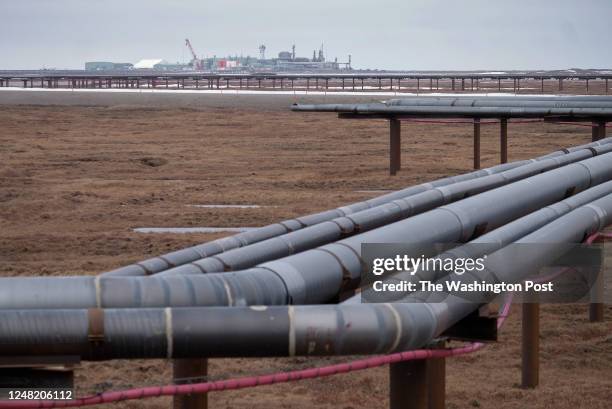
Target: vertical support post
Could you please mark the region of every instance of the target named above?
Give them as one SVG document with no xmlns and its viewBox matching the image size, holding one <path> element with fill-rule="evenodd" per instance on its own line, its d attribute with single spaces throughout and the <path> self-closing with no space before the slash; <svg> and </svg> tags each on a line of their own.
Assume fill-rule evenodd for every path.
<svg viewBox="0 0 612 409">
<path fill-rule="evenodd" d="M 390 124 L 390 176 L 396 175 L 397 171 L 401 169 L 401 122 L 396 118 L 390 118 L 389 122 Z"/>
<path fill-rule="evenodd" d="M 597 276 L 591 287 L 589 296 L 590 300 L 589 307 L 589 321 L 593 323 L 596 322 L 604 322 L 604 305 L 603 301 L 604 297 L 604 272 L 606 271 L 605 264 L 605 251 L 604 247 L 605 243 L 603 239 L 600 244 L 601 245 L 600 266 Z"/>
<path fill-rule="evenodd" d="M 480 143 L 481 129 L 480 118 L 474 118 L 474 126 L 473 157 L 473 163 L 474 169 L 480 169 Z"/>
<path fill-rule="evenodd" d="M 500 121 L 500 163 L 507 163 L 508 159 L 508 149 L 507 126 L 507 118 L 501 118 Z"/>
<path fill-rule="evenodd" d="M 529 302 L 525 302 L 522 306 L 522 377 L 521 386 L 524 388 L 535 388 L 539 382 L 539 303 Z"/>
<path fill-rule="evenodd" d="M 173 373 L 174 383 L 181 383 L 182 379 L 207 377 L 208 371 L 208 363 L 207 359 L 175 359 L 173 362 Z M 194 394 L 192 395 L 185 395 L 175 396 L 173 400 L 173 409 L 208 409 L 208 398 L 207 394 Z"/>
<path fill-rule="evenodd" d="M 609 92 L 608 82 L 608 78 L 606 78 L 605 81 L 605 89 L 606 87 L 605 93 L 608 94 Z"/>
<path fill-rule="evenodd" d="M 541 92 L 543 95 L 544 91 L 544 77 L 542 77 L 541 80 Z"/>
<path fill-rule="evenodd" d="M 501 78 L 498 78 L 498 91 L 501 91 Z"/>
<path fill-rule="evenodd" d="M 417 93 L 419 93 L 420 89 L 420 78 L 417 78 Z"/>
<path fill-rule="evenodd" d="M 452 90 L 455 91 L 455 78 L 452 78 L 451 82 L 452 86 Z"/>
<path fill-rule="evenodd" d="M 586 82 L 586 92 L 588 95 L 589 91 L 589 80 L 587 77 Z"/>
<path fill-rule="evenodd" d="M 428 401 L 427 376 L 427 364 L 426 360 L 416 360 L 394 363 L 390 365 L 390 409 L 427 409 Z"/>
<path fill-rule="evenodd" d="M 426 360 L 427 370 L 428 394 L 428 409 L 445 409 L 446 393 L 446 358 L 431 358 Z"/>
<path fill-rule="evenodd" d="M 563 91 L 563 79 L 561 78 L 560 77 L 558 81 L 559 83 L 559 90 L 560 92 Z"/>
<path fill-rule="evenodd" d="M 599 140 L 605 138 L 606 127 L 606 123 L 607 122 L 599 120 L 601 121 L 594 121 L 592 124 L 592 141 L 594 142 Z"/>
</svg>

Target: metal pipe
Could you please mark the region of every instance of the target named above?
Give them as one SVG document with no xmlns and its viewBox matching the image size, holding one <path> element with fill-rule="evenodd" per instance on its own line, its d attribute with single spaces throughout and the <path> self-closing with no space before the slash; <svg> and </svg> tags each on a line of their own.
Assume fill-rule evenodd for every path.
<svg viewBox="0 0 612 409">
<path fill-rule="evenodd" d="M 168 269 L 222 253 L 228 250 L 241 247 L 292 232 L 362 210 L 371 208 L 438 187 L 497 173 L 529 163 L 529 161 L 520 161 L 502 166 L 500 165 L 486 169 L 456 176 L 449 177 L 410 187 L 374 198 L 342 207 L 284 221 L 259 228 L 246 232 L 183 249 L 142 261 L 101 274 L 105 276 L 142 276 L 154 274 Z M 598 141 L 602 144 L 612 143 L 612 138 Z M 559 151 L 549 154 L 553 156 L 563 155 L 564 151 Z"/>
<path fill-rule="evenodd" d="M 78 355 L 84 360 L 205 357 L 325 355 L 375 354 L 414 349 L 425 345 L 449 327 L 478 307 L 480 303 L 471 303 L 453 295 L 439 303 L 421 303 L 418 296 L 411 295 L 412 303 L 388 304 L 358 304 L 266 307 L 133 309 L 116 309 L 104 310 L 104 338 L 92 343 L 89 337 L 90 315 L 87 310 L 0 310 L 0 356 L 57 355 Z M 556 259 L 567 250 L 566 243 L 578 243 L 585 235 L 599 230 L 612 223 L 612 194 L 573 211 L 493 254 L 485 262 L 486 268 L 479 278 L 491 282 L 502 280 L 510 283 L 521 282 L 528 273 Z M 535 250 L 516 260 L 513 244 L 556 243 L 547 251 Z"/>
<path fill-rule="evenodd" d="M 612 118 L 612 108 L 583 107 L 551 108 L 538 106 L 534 107 L 470 106 L 390 106 L 380 103 L 370 104 L 332 104 L 310 105 L 292 105 L 292 111 L 319 112 L 332 112 L 359 115 L 410 116 L 429 117 L 463 117 L 498 118 L 502 117 L 509 118 L 559 117 L 568 118 L 582 118 L 587 119 L 594 118 L 603 119 Z"/>
<path fill-rule="evenodd" d="M 204 305 L 276 304 L 312 304 L 330 301 L 342 291 L 357 287 L 362 272 L 361 245 L 365 243 L 408 242 L 420 254 L 431 256 L 432 244 L 465 242 L 543 207 L 558 202 L 566 197 L 612 179 L 612 152 L 541 173 L 458 201 L 324 246 L 261 264 L 255 268 L 230 274 L 207 275 L 125 279 L 110 277 L 46 277 L 34 278 L 12 277 L 0 279 L 0 308 L 79 308 Z M 513 171 L 520 173 L 531 166 L 539 166 L 539 161 Z M 556 160 L 582 154 L 581 150 Z M 454 193 L 450 185 L 445 193 L 451 197 Z"/>
<path fill-rule="evenodd" d="M 442 186 L 379 206 L 357 212 L 293 232 L 232 250 L 164 271 L 162 275 L 195 274 L 237 270 L 252 267 L 260 263 L 302 251 L 362 232 L 430 210 L 438 206 L 449 203 L 558 167 L 590 157 L 594 154 L 603 154 L 612 151 L 611 139 L 600 141 L 604 144 L 597 146 L 591 143 L 584 149 L 573 150 L 564 156 L 544 156 L 527 165 L 475 179 L 458 182 L 452 185 Z"/>
<path fill-rule="evenodd" d="M 463 245 L 444 252 L 435 259 L 477 258 L 490 254 L 518 240 L 575 209 L 608 195 L 612 194 L 612 180 L 580 192 L 566 199 L 540 209 L 516 220 L 510 222 Z M 402 282 L 436 281 L 448 275 L 446 271 L 427 270 L 422 268 L 412 272 L 400 272 L 384 279 L 385 283 Z M 376 300 L 376 293 L 371 289 L 365 289 L 359 294 L 347 299 L 345 303 L 359 303 L 363 299 L 371 301 Z M 397 292 L 392 294 L 385 293 L 384 297 L 385 301 L 390 302 L 405 297 L 408 293 Z"/>
</svg>

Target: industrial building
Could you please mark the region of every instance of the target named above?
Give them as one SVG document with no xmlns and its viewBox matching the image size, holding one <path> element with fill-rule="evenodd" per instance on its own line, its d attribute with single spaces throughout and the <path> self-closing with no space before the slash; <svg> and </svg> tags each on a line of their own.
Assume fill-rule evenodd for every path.
<svg viewBox="0 0 612 409">
<path fill-rule="evenodd" d="M 266 45 L 259 45 L 259 57 L 243 56 L 236 56 L 199 58 L 189 40 L 185 39 L 185 43 L 191 54 L 192 58 L 190 62 L 186 64 L 178 63 L 174 64 L 162 59 L 143 59 L 134 64 L 128 63 L 98 62 L 85 62 L 85 70 L 90 71 L 146 70 L 163 71 L 193 71 L 216 72 L 234 72 L 238 73 L 253 72 L 268 72 L 307 71 L 330 72 L 344 70 L 351 70 L 351 55 L 346 62 L 339 62 L 337 58 L 332 61 L 327 61 L 324 54 L 323 45 L 317 50 L 313 50 L 313 58 L 297 57 L 294 44 L 291 51 L 280 51 L 276 57 L 266 58 Z"/>
<path fill-rule="evenodd" d="M 131 63 L 118 63 L 99 61 L 93 62 L 85 62 L 85 70 L 90 71 L 101 71 L 122 70 L 129 70 L 134 68 L 134 65 Z"/>
</svg>

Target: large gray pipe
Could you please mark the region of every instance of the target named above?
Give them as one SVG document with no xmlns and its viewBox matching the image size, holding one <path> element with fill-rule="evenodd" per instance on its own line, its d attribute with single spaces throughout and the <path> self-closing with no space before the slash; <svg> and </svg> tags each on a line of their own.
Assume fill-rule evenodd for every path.
<svg viewBox="0 0 612 409">
<path fill-rule="evenodd" d="M 297 218 L 266 226 L 250 231 L 179 250 L 107 272 L 101 275 L 108 276 L 140 276 L 154 274 L 178 266 L 221 253 L 225 251 L 245 246 L 307 227 L 366 209 L 375 207 L 438 187 L 446 186 L 459 182 L 476 179 L 485 176 L 498 173 L 530 163 L 530 161 L 520 161 L 498 165 L 486 169 L 441 179 L 432 182 L 410 187 L 361 202 L 339 208 Z M 598 142 L 579 146 L 554 152 L 535 159 L 537 160 L 559 156 L 565 153 L 594 146 L 599 146 L 611 143 L 612 138 L 605 138 Z"/>
<path fill-rule="evenodd" d="M 591 107 L 587 108 L 579 107 L 559 108 L 540 106 L 531 107 L 523 106 L 516 107 L 508 106 L 403 106 L 396 105 L 391 106 L 381 103 L 368 103 L 364 104 L 325 104 L 305 105 L 297 104 L 292 106 L 292 111 L 317 112 L 330 112 L 371 115 L 383 115 L 387 116 L 400 115 L 424 117 L 438 117 L 501 118 L 532 118 L 555 117 L 609 120 L 612 116 L 612 108 L 603 108 Z"/>
<path fill-rule="evenodd" d="M 557 156 L 546 159 L 540 159 L 536 162 L 492 175 L 485 176 L 474 180 L 459 182 L 447 186 L 439 187 L 385 204 L 357 212 L 293 232 L 282 235 L 250 245 L 231 250 L 162 272 L 163 275 L 197 274 L 214 272 L 233 271 L 252 267 L 258 264 L 324 245 L 359 232 L 364 232 L 432 209 L 518 180 L 599 154 L 612 152 L 612 146 L 608 138 L 601 147 L 590 143 L 588 149 L 576 150 L 563 156 Z"/>
<path fill-rule="evenodd" d="M 409 350 L 424 346 L 478 307 L 479 303 L 467 303 L 464 299 L 452 296 L 439 303 L 356 304 L 303 306 L 208 308 L 118 309 L 104 311 L 103 322 L 104 333 L 100 338 L 90 339 L 93 316 L 86 310 L 19 310 L 0 311 L 0 356 L 56 355 L 79 356 L 84 360 L 156 358 L 293 356 L 375 354 Z M 525 273 L 546 265 L 561 255 L 568 248 L 562 244 L 579 243 L 586 236 L 612 223 L 612 195 L 608 195 L 561 217 L 517 241 L 517 245 L 548 243 L 561 244 L 545 252 L 535 250 L 518 259 L 511 245 L 494 252 L 484 264 L 490 277 L 510 283 L 521 282 L 525 277 Z M 482 295 L 491 298 L 496 294 Z"/>
<path fill-rule="evenodd" d="M 546 96 L 532 95 L 457 95 L 431 96 L 425 95 L 423 96 L 410 96 L 392 99 L 384 102 L 387 106 L 479 106 L 514 107 L 580 107 L 585 108 L 612 107 L 612 98 L 608 96 L 577 96 L 564 96 L 550 95 Z"/>
<path fill-rule="evenodd" d="M 459 243 L 466 242 L 518 218 L 596 185 L 612 180 L 612 152 L 602 155 L 548 171 L 435 209 L 334 243 L 262 264 L 253 269 L 235 273 L 233 286 L 243 288 L 240 293 L 245 304 L 251 304 L 260 291 L 271 299 L 294 304 L 312 304 L 329 302 L 342 291 L 357 287 L 362 273 L 361 243 L 410 243 L 415 253 L 431 257 L 432 245 L 436 243 Z M 13 277 L 0 279 L 0 308 L 83 308 L 95 306 L 112 307 L 119 305 L 123 307 L 189 305 L 197 305 L 197 296 L 186 296 L 194 290 L 190 277 L 158 277 L 150 285 L 146 282 L 149 278 L 133 278 L 129 280 L 106 277 L 51 277 L 31 278 Z M 220 293 L 228 287 L 215 275 Z M 226 296 L 224 305 L 228 304 L 231 296 Z M 248 279 L 253 283 L 243 284 Z M 265 269 L 268 275 L 262 275 Z"/>
<path fill-rule="evenodd" d="M 452 259 L 456 258 L 473 259 L 490 254 L 518 240 L 573 210 L 601 198 L 612 194 L 612 181 L 610 181 L 581 192 L 569 198 L 545 207 L 518 219 L 508 223 L 467 243 L 444 252 L 435 258 L 440 259 Z M 404 282 L 435 281 L 447 276 L 448 272 L 443 270 L 425 269 L 421 268 L 413 272 L 400 272 L 384 278 L 384 282 L 390 284 Z M 399 300 L 408 294 L 400 292 L 378 294 L 373 289 L 369 288 L 343 302 L 348 303 L 359 303 L 363 299 L 374 302 L 377 296 L 381 296 L 388 302 Z"/>
<path fill-rule="evenodd" d="M 160 256 L 155 257 L 101 274 L 105 276 L 141 276 L 154 274 L 168 269 L 221 253 L 228 250 L 245 246 L 307 227 L 387 203 L 397 199 L 411 196 L 437 187 L 446 186 L 454 183 L 494 174 L 529 163 L 529 161 L 518 161 L 460 175 L 448 177 L 431 182 L 413 186 L 364 201 L 342 207 L 276 223 L 238 234 L 176 251 Z M 562 155 L 565 151 L 557 151 L 547 155 L 552 157 Z M 612 142 L 610 139 L 598 141 L 604 144 Z"/>
</svg>

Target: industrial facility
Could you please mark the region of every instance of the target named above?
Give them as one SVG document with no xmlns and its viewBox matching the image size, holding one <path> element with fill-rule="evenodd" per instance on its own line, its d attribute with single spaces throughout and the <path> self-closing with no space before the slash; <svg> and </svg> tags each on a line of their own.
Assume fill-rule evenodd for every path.
<svg viewBox="0 0 612 409">
<path fill-rule="evenodd" d="M 326 60 L 323 43 L 318 50 L 313 50 L 312 58 L 300 57 L 296 56 L 296 46 L 292 45 L 291 51 L 280 51 L 276 57 L 266 57 L 266 45 L 262 44 L 258 48 L 258 57 L 237 55 L 222 57 L 215 56 L 202 58 L 196 52 L 189 39 L 185 39 L 185 44 L 191 55 L 190 63 L 172 63 L 160 58 L 143 59 L 135 63 L 118 63 L 103 61 L 85 62 L 85 71 L 127 71 L 132 70 L 175 71 L 224 72 L 242 73 L 247 72 L 272 72 L 303 71 L 332 72 L 351 69 L 351 54 L 346 62 L 339 62 L 337 56 L 331 61 Z"/>
</svg>

